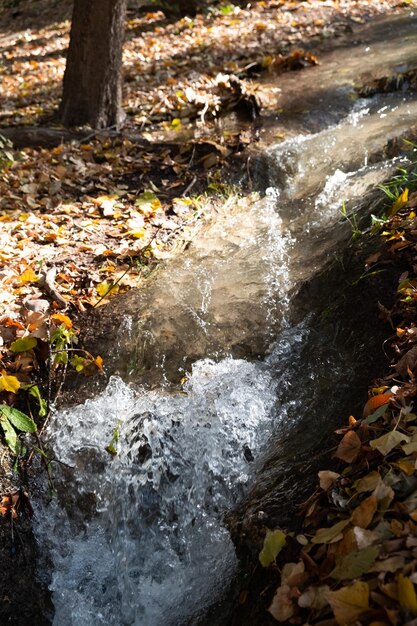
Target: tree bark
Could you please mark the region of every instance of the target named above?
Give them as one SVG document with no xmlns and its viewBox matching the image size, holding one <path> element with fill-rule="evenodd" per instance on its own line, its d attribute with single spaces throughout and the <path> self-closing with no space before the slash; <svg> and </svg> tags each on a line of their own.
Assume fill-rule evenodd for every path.
<svg viewBox="0 0 417 626">
<path fill-rule="evenodd" d="M 122 88 L 122 51 L 124 35 L 126 0 L 74 0 L 74 4 L 69 47 L 63 85 L 63 94 L 60 110 L 60 119 L 65 126 L 77 126 L 89 124 L 96 129 L 114 126 L 118 128 L 122 120 L 121 98 Z"/>
</svg>

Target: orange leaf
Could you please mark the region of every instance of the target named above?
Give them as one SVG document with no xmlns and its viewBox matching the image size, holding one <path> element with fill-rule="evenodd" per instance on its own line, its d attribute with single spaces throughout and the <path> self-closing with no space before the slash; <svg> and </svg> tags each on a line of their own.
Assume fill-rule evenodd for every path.
<svg viewBox="0 0 417 626">
<path fill-rule="evenodd" d="M 68 330 L 69 329 L 73 326 L 72 322 L 69 317 L 61 313 L 58 313 L 51 315 L 51 318 L 60 322 L 60 323 L 64 323 L 64 324 Z"/>
<path fill-rule="evenodd" d="M 4 317 L 0 322 L 1 325 L 8 327 L 15 327 L 19 329 L 25 329 L 24 325 L 19 322 L 13 320 L 13 319 L 9 317 Z"/>
<path fill-rule="evenodd" d="M 97 366 L 99 370 L 102 370 L 103 368 L 103 361 L 102 357 L 98 355 L 94 360 L 94 364 Z"/>
<path fill-rule="evenodd" d="M 388 393 L 383 393 L 369 398 L 364 407 L 363 413 L 363 417 L 366 418 L 373 413 L 381 406 L 388 404 L 392 394 Z"/>
<path fill-rule="evenodd" d="M 361 448 L 361 441 L 358 435 L 353 431 L 348 431 L 344 436 L 340 443 L 334 456 L 348 463 L 354 462 L 358 456 Z"/>
</svg>

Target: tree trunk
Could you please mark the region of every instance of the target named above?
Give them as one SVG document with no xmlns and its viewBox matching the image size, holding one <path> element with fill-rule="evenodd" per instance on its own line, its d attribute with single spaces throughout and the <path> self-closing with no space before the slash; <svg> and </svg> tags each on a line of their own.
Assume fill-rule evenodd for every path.
<svg viewBox="0 0 417 626">
<path fill-rule="evenodd" d="M 74 0 L 74 5 L 69 47 L 63 85 L 63 96 L 60 108 L 60 119 L 65 126 L 76 126 L 88 124 L 97 129 L 112 126 L 118 127 L 122 120 L 121 98 L 122 84 L 122 49 L 124 36 L 126 0 Z"/>
</svg>

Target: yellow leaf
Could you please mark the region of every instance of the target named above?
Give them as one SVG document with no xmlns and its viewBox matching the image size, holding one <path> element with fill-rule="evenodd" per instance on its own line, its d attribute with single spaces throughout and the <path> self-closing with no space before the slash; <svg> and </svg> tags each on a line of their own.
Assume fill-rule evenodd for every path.
<svg viewBox="0 0 417 626">
<path fill-rule="evenodd" d="M 110 295 L 115 295 L 119 290 L 119 285 L 116 285 L 111 283 L 103 282 L 96 286 L 96 290 L 97 292 L 100 297 L 104 297 Z"/>
<path fill-rule="evenodd" d="M 410 611 L 413 615 L 417 615 L 417 599 L 415 590 L 413 582 L 407 577 L 403 576 L 403 574 L 399 574 L 398 579 L 398 595 L 400 604 L 403 609 Z"/>
<path fill-rule="evenodd" d="M 369 607 L 369 588 L 367 583 L 361 582 L 357 582 L 349 586 L 336 591 L 328 591 L 325 596 L 333 611 L 337 622 L 341 626 L 352 626 Z"/>
<path fill-rule="evenodd" d="M 393 216 L 402 208 L 407 204 L 408 200 L 409 193 L 409 189 L 407 187 L 402 193 L 395 201 L 390 209 L 387 214 L 389 217 Z"/>
<path fill-rule="evenodd" d="M 403 441 L 407 443 L 411 440 L 407 435 L 403 434 L 396 430 L 394 430 L 389 432 L 374 440 L 370 441 L 371 448 L 378 450 L 381 454 L 385 456 L 389 454 L 397 445 Z"/>
<path fill-rule="evenodd" d="M 68 329 L 72 328 L 73 324 L 69 317 L 61 313 L 58 313 L 51 315 L 51 318 L 60 322 L 60 323 L 64 323 L 65 327 Z"/>
<path fill-rule="evenodd" d="M 100 297 L 104 297 L 109 292 L 111 288 L 111 284 L 110 284 L 106 282 L 102 282 L 96 286 L 96 290 L 98 294 Z"/>
<path fill-rule="evenodd" d="M 0 377 L 0 391 L 5 391 L 15 393 L 19 390 L 20 386 L 21 386 L 19 380 L 15 376 L 11 376 L 7 375 L 5 371 L 3 370 Z"/>
<path fill-rule="evenodd" d="M 26 271 L 21 274 L 18 278 L 19 283 L 23 285 L 32 282 L 37 282 L 39 279 L 36 273 L 30 268 L 29 267 Z"/>
<path fill-rule="evenodd" d="M 263 567 L 267 567 L 274 563 L 277 556 L 285 544 L 286 542 L 286 538 L 285 533 L 280 530 L 272 531 L 268 530 L 265 537 L 263 547 L 259 555 L 259 560 Z"/>
<path fill-rule="evenodd" d="M 126 234 L 137 239 L 144 238 L 146 234 L 146 231 L 143 229 L 139 229 L 141 230 L 131 230 Z"/>
</svg>

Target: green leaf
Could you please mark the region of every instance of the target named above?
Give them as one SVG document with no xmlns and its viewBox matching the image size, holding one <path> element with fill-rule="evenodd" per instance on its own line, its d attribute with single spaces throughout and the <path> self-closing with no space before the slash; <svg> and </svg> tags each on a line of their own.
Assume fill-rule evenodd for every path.
<svg viewBox="0 0 417 626">
<path fill-rule="evenodd" d="M 115 456 L 117 455 L 117 451 L 114 444 L 112 443 L 109 444 L 109 445 L 105 447 L 105 451 L 107 451 L 110 455 Z"/>
<path fill-rule="evenodd" d="M 379 548 L 376 546 L 369 546 L 366 548 L 359 551 L 352 552 L 343 557 L 330 574 L 331 577 L 337 580 L 345 580 L 359 578 L 371 568 L 379 554 Z"/>
<path fill-rule="evenodd" d="M 349 519 L 343 520 L 337 523 L 333 526 L 329 528 L 322 528 L 318 529 L 315 535 L 312 540 L 312 543 L 317 544 L 326 544 L 331 543 L 337 540 L 341 534 L 344 528 L 349 524 L 350 520 Z"/>
<path fill-rule="evenodd" d="M 267 567 L 275 562 L 276 557 L 284 546 L 286 542 L 286 537 L 284 532 L 280 530 L 276 530 L 272 531 L 268 530 L 265 537 L 263 547 L 259 555 L 259 560 L 263 567 Z"/>
<path fill-rule="evenodd" d="M 10 345 L 10 350 L 18 353 L 28 351 L 34 348 L 37 344 L 37 339 L 32 336 L 28 336 L 17 339 Z"/>
<path fill-rule="evenodd" d="M 37 428 L 36 424 L 30 417 L 16 409 L 11 407 L 7 405 L 0 405 L 0 413 L 8 420 L 12 423 L 14 427 L 21 431 L 25 432 L 32 433 L 36 432 Z"/>
<path fill-rule="evenodd" d="M 77 372 L 81 372 L 84 368 L 86 364 L 86 359 L 78 355 L 74 355 L 70 362 L 72 367 L 74 367 Z"/>
<path fill-rule="evenodd" d="M 18 456 L 21 448 L 17 435 L 13 427 L 10 422 L 5 418 L 0 419 L 0 424 L 4 432 L 6 443 L 9 448 L 15 456 Z"/>
<path fill-rule="evenodd" d="M 48 411 L 47 402 L 41 396 L 38 386 L 29 384 L 22 387 L 22 389 L 27 390 L 29 394 L 37 400 L 39 404 L 39 409 L 38 413 L 39 417 L 44 418 L 47 414 L 47 409 Z"/>
<path fill-rule="evenodd" d="M 365 425 L 366 424 L 371 424 L 377 421 L 380 417 L 384 415 L 389 407 L 389 405 L 388 404 L 384 404 L 377 409 L 364 420 Z"/>
<path fill-rule="evenodd" d="M 396 430 L 394 430 L 389 432 L 374 440 L 370 441 L 370 447 L 377 450 L 384 456 L 388 455 L 397 445 L 403 441 L 407 443 L 410 441 L 410 437 Z"/>
<path fill-rule="evenodd" d="M 68 358 L 68 353 L 64 350 L 59 352 L 54 355 L 53 360 L 54 364 L 58 365 L 59 364 L 67 364 L 69 359 Z"/>
</svg>

